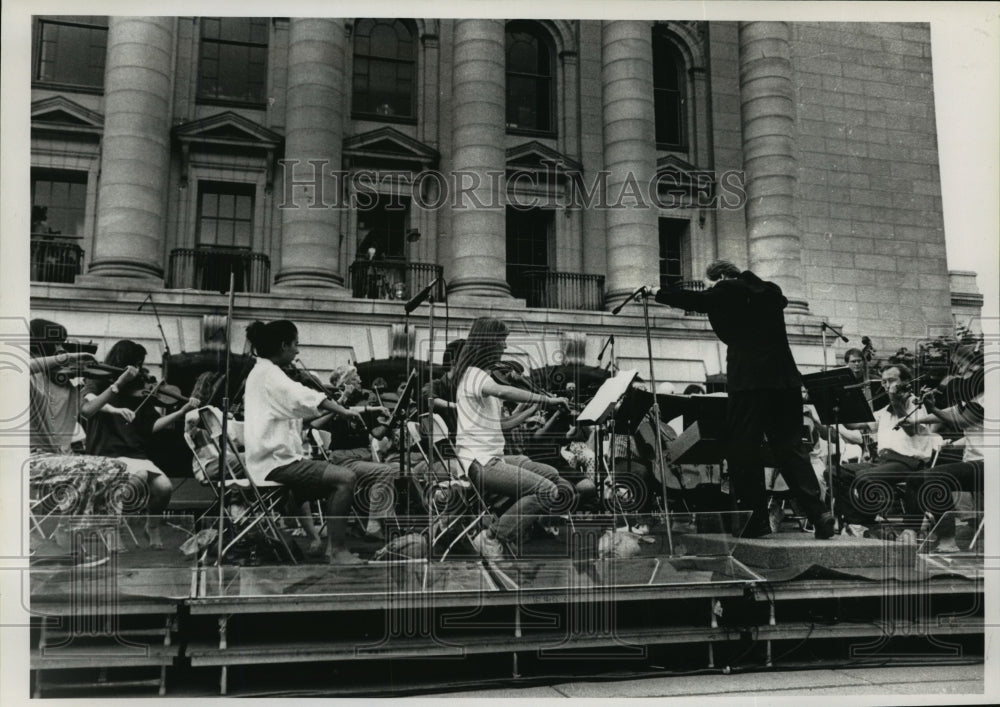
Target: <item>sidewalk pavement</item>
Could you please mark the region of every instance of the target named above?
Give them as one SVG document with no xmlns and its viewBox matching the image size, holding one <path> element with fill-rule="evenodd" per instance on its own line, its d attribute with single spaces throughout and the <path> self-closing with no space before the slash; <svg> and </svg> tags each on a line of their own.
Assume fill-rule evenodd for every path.
<svg viewBox="0 0 1000 707">
<path fill-rule="evenodd" d="M 552 698 L 602 698 L 710 697 L 735 699 L 746 695 L 774 697 L 840 695 L 846 696 L 957 695 L 981 696 L 966 698 L 965 703 L 991 703 L 983 696 L 984 684 L 984 665 L 934 666 L 806 670 L 630 679 L 618 681 L 572 682 L 553 685 L 430 694 L 422 694 L 419 699 L 436 697 L 473 699 L 484 698 L 529 698 L 534 700 Z"/>
</svg>

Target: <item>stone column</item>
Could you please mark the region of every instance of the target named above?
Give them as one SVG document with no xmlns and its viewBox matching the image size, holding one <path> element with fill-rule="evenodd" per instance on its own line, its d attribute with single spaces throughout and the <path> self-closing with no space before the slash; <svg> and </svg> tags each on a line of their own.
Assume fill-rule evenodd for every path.
<svg viewBox="0 0 1000 707">
<path fill-rule="evenodd" d="M 637 194 L 639 200 L 627 197 L 620 203 L 626 207 L 607 209 L 607 271 L 605 305 L 610 310 L 641 284 L 656 285 L 659 280 L 659 244 L 657 214 L 649 200 L 649 185 L 655 174 L 656 157 L 651 32 L 650 22 L 641 21 L 605 21 L 602 25 L 602 81 L 605 167 L 610 173 L 608 180 L 608 201 L 614 207 L 621 194 Z"/>
<path fill-rule="evenodd" d="M 111 17 L 109 27 L 105 79 L 105 119 L 98 196 L 97 224 L 89 273 L 100 276 L 162 280 L 167 190 L 170 152 L 170 105 L 175 19 L 168 17 Z"/>
<path fill-rule="evenodd" d="M 294 18 L 290 21 L 285 160 L 283 191 L 290 199 L 282 199 L 281 266 L 274 280 L 277 289 L 343 286 L 343 277 L 340 270 L 340 249 L 343 190 L 342 180 L 333 178 L 330 171 L 342 169 L 342 151 L 345 96 L 344 62 L 347 45 L 344 21 L 340 19 Z M 301 186 L 289 187 L 290 182 Z"/>
<path fill-rule="evenodd" d="M 795 106 L 792 82 L 788 25 L 783 22 L 749 22 L 739 24 L 740 84 L 744 163 L 746 178 L 747 203 L 745 211 L 748 236 L 749 268 L 765 280 L 774 280 L 783 290 L 793 307 L 803 310 L 807 308 L 801 276 L 800 238 L 795 213 L 796 163 L 794 151 Z"/>
<path fill-rule="evenodd" d="M 505 38 L 503 21 L 491 19 L 455 20 L 454 42 L 452 118 L 453 130 L 453 165 L 456 175 L 451 182 L 453 188 L 460 190 L 451 200 L 455 205 L 452 217 L 452 275 L 449 292 L 462 297 L 509 297 L 510 291 L 506 278 L 505 208 L 499 194 L 500 179 L 505 169 Z"/>
</svg>

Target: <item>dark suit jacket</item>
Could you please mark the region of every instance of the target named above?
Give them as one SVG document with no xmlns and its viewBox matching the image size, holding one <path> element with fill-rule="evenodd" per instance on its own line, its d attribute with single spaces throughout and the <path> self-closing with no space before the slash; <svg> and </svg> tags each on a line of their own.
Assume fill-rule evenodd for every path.
<svg viewBox="0 0 1000 707">
<path fill-rule="evenodd" d="M 720 281 L 705 291 L 690 291 L 677 288 L 663 288 L 656 295 L 656 302 L 688 310 L 707 313 L 713 329 L 721 341 L 727 344 L 727 390 L 732 392 L 749 390 L 799 388 L 802 382 L 788 344 L 783 311 L 788 302 L 776 284 L 762 280 L 750 271 L 744 271 L 738 278 Z"/>
</svg>

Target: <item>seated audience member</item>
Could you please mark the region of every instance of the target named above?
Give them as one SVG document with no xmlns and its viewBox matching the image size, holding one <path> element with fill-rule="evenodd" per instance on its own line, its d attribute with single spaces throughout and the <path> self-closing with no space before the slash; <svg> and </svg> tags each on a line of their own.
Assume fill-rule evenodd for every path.
<svg viewBox="0 0 1000 707">
<path fill-rule="evenodd" d="M 327 411 L 359 418 L 360 414 L 342 406 L 319 391 L 292 380 L 282 368 L 291 365 L 298 355 L 298 330 L 292 321 L 280 320 L 267 323 L 256 321 L 247 327 L 247 336 L 258 359 L 247 379 L 245 388 L 244 431 L 248 475 L 256 484 L 268 481 L 281 483 L 290 489 L 299 504 L 314 499 L 325 499 L 328 522 L 327 554 L 330 562 L 338 564 L 357 564 L 363 562 L 346 547 L 347 520 L 356 480 L 354 472 L 341 466 L 307 458 L 302 441 L 303 419 L 312 419 Z"/>
<path fill-rule="evenodd" d="M 842 465 L 843 477 L 838 480 L 839 492 L 837 498 L 843 504 L 841 510 L 846 521 L 851 524 L 870 525 L 879 514 L 887 510 L 886 503 L 891 500 L 892 488 L 898 483 L 904 481 L 927 465 L 941 441 L 940 436 L 929 432 L 925 424 L 913 413 L 917 408 L 918 402 L 911 390 L 912 375 L 907 367 L 901 364 L 893 364 L 883 370 L 881 382 L 888 395 L 889 403 L 885 408 L 874 412 L 875 422 L 845 426 L 849 428 L 877 430 L 878 456 L 872 465 Z M 907 509 L 908 522 L 914 520 L 912 509 Z"/>
<path fill-rule="evenodd" d="M 145 361 L 146 349 L 132 340 L 120 340 L 113 345 L 105 358 L 105 364 L 125 370 L 115 382 L 91 380 L 86 384 L 81 414 L 88 419 L 86 448 L 88 454 L 119 459 L 125 463 L 137 487 L 136 498 L 148 498 L 145 509 L 148 515 L 146 529 L 150 547 L 163 548 L 160 532 L 163 512 L 169 503 L 173 489 L 170 479 L 150 459 L 148 451 L 152 436 L 181 419 L 188 410 L 197 408 L 200 403 L 195 399 L 188 400 L 183 407 L 168 415 L 161 415 L 143 392 L 144 382 L 140 370 Z"/>
</svg>

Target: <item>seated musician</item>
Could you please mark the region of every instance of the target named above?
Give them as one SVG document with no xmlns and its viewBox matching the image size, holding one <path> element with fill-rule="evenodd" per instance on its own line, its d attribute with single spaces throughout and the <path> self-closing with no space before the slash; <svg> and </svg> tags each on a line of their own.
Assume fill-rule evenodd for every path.
<svg viewBox="0 0 1000 707">
<path fill-rule="evenodd" d="M 457 455 L 469 478 L 483 494 L 498 494 L 516 500 L 491 527 L 480 532 L 473 540 L 473 544 L 483 557 L 503 557 L 503 542 L 516 547 L 524 540 L 540 515 L 561 513 L 573 506 L 573 488 L 550 466 L 534 462 L 525 456 L 505 456 L 502 423 L 502 401 L 568 407 L 568 401 L 564 398 L 542 395 L 495 382 L 487 370 L 498 363 L 505 348 L 508 331 L 506 324 L 498 319 L 486 317 L 475 320 L 455 367 L 457 418 Z"/>
<path fill-rule="evenodd" d="M 78 421 L 82 399 L 82 389 L 76 385 L 74 377 L 59 369 L 78 363 L 94 362 L 92 354 L 65 351 L 64 347 L 67 337 L 67 330 L 62 325 L 43 319 L 33 319 L 29 324 L 30 339 L 29 392 L 30 446 L 32 452 L 66 454 L 72 454 L 72 439 Z"/>
<path fill-rule="evenodd" d="M 436 450 L 432 452 L 427 445 L 430 437 L 424 436 L 421 441 L 424 447 L 433 458 L 432 472 L 439 481 L 464 477 L 465 473 L 455 455 L 455 435 L 457 427 L 454 368 L 459 355 L 465 343 L 465 339 L 456 339 L 447 344 L 443 353 L 441 375 L 437 378 L 425 384 L 421 390 L 418 406 L 421 410 L 425 409 L 425 402 L 429 400 L 432 412 L 440 417 L 448 430 L 448 441 L 443 440 L 435 433 L 434 446 Z M 424 464 L 421 460 L 414 468 L 415 473 L 422 473 Z M 422 430 L 429 429 L 429 425 L 423 425 Z"/>
<path fill-rule="evenodd" d="M 302 446 L 302 419 L 318 417 L 323 411 L 360 418 L 360 413 L 345 408 L 319 391 L 292 380 L 281 368 L 292 364 L 298 354 L 298 333 L 294 323 L 286 319 L 266 323 L 255 321 L 247 327 L 247 336 L 258 358 L 247 379 L 245 388 L 244 433 L 248 476 L 257 483 L 268 481 L 281 483 L 289 488 L 299 503 L 314 499 L 324 499 L 329 520 L 327 553 L 330 563 L 357 564 L 363 562 L 346 547 L 347 517 L 349 513 L 356 481 L 355 471 L 322 461 L 308 460 Z"/>
<path fill-rule="evenodd" d="M 140 371 L 145 361 L 146 349 L 132 340 L 120 340 L 113 345 L 105 357 L 106 365 L 125 370 L 114 383 L 91 379 L 84 388 L 84 402 L 81 408 L 82 415 L 88 419 L 86 447 L 88 454 L 119 459 L 124 462 L 137 486 L 135 498 L 148 498 L 145 509 L 148 515 L 145 529 L 151 548 L 163 548 L 160 532 L 162 514 L 170 500 L 173 490 L 172 483 L 162 470 L 150 459 L 149 450 L 153 435 L 181 420 L 188 410 L 196 409 L 200 403 L 197 399 L 189 399 L 180 409 L 162 416 L 143 390 L 144 381 Z"/>
<path fill-rule="evenodd" d="M 369 430 L 359 418 L 338 416 L 328 413 L 309 422 L 313 428 L 324 430 L 330 433 L 329 459 L 331 463 L 349 469 L 355 473 L 356 483 L 354 494 L 356 507 L 369 515 L 364 533 L 375 539 L 384 539 L 384 521 L 394 515 L 394 503 L 395 499 L 394 480 L 398 475 L 398 465 L 379 462 L 374 456 Z M 385 407 L 365 404 L 367 397 L 360 390 L 361 381 L 354 366 L 346 366 L 333 373 L 341 387 L 352 386 L 339 403 L 358 413 L 380 413 L 388 417 L 390 413 Z M 354 390 L 361 395 L 353 395 Z"/>
<path fill-rule="evenodd" d="M 886 501 L 871 493 L 870 484 L 877 483 L 885 488 L 907 479 L 927 465 L 941 439 L 938 435 L 931 433 L 923 422 L 911 413 L 917 410 L 918 401 L 912 394 L 912 373 L 903 364 L 891 364 L 882 371 L 881 383 L 888 395 L 889 405 L 874 412 L 875 422 L 844 426 L 853 429 L 869 429 L 877 432 L 878 456 L 872 465 L 847 465 L 841 467 L 848 472 L 837 483 L 842 487 L 837 499 L 843 503 L 842 514 L 849 524 L 870 525 L 882 508 L 875 506 Z M 912 521 L 914 509 L 907 509 L 908 521 Z"/>
<path fill-rule="evenodd" d="M 934 418 L 962 430 L 965 436 L 961 441 L 964 448 L 962 462 L 942 464 L 920 471 L 907 479 L 906 498 L 907 506 L 929 514 L 936 519 L 955 508 L 954 495 L 960 491 L 972 493 L 976 511 L 983 513 L 984 458 L 983 453 L 986 441 L 984 426 L 984 391 L 972 400 L 965 403 L 961 402 L 943 409 L 937 408 L 932 394 L 925 394 L 922 399 L 926 412 L 918 422 L 926 422 Z M 937 549 L 942 552 L 958 551 L 954 537 L 954 515 L 938 528 L 940 544 Z"/>
</svg>

